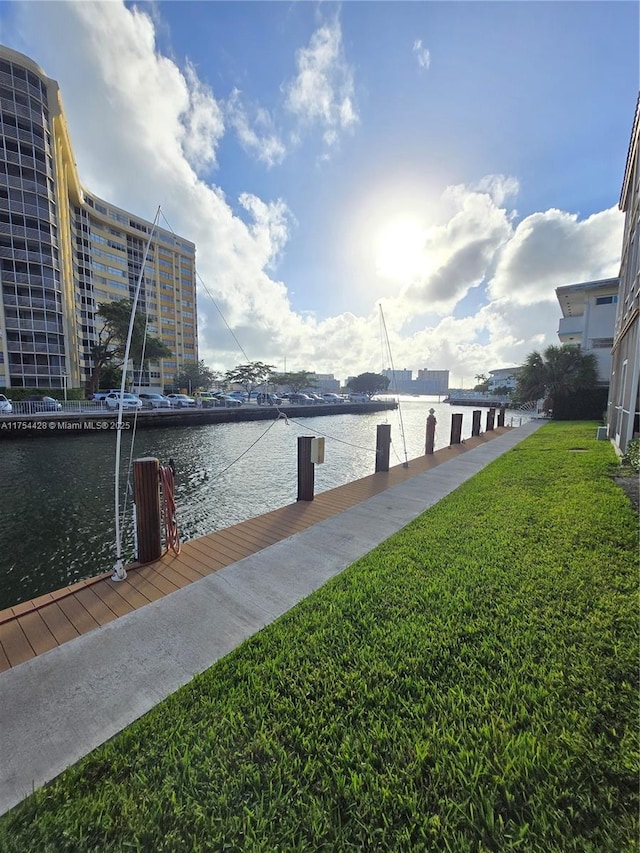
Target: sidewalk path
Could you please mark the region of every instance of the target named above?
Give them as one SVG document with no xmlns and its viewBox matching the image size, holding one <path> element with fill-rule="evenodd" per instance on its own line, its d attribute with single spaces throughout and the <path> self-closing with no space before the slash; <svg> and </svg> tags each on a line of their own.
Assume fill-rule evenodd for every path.
<svg viewBox="0 0 640 853">
<path fill-rule="evenodd" d="M 5 813 L 22 799 L 100 745 L 286 611 L 538 429 L 543 421 L 531 421 L 359 504 L 133 612 L 0 674 L 0 814 Z"/>
</svg>

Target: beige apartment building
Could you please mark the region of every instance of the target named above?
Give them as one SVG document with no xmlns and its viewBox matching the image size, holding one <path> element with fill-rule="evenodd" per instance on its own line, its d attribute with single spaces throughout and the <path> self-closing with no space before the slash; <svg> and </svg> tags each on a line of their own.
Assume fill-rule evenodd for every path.
<svg viewBox="0 0 640 853">
<path fill-rule="evenodd" d="M 138 281 L 142 280 L 138 308 L 148 316 L 148 333 L 161 339 L 174 355 L 148 367 L 137 384 L 159 389 L 173 385 L 175 373 L 198 358 L 195 255 L 195 244 L 99 198 L 80 185 L 57 81 L 48 78 L 30 58 L 0 45 L 0 387 L 56 389 L 87 387 L 92 371 L 91 347 L 97 342 L 101 322 L 95 313 L 99 302 L 133 298 Z M 153 235 L 144 271 L 141 264 L 151 231 Z"/>
<path fill-rule="evenodd" d="M 637 102 L 629 146 L 619 206 L 625 214 L 625 220 L 619 279 L 619 289 L 612 350 L 612 363 L 608 410 L 608 434 L 622 453 L 626 451 L 629 441 L 640 434 L 640 204 L 640 96 Z"/>
</svg>

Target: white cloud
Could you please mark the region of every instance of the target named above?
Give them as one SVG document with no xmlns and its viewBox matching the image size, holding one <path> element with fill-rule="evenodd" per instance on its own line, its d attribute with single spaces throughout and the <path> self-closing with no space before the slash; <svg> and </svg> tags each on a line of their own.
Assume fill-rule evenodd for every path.
<svg viewBox="0 0 640 853">
<path fill-rule="evenodd" d="M 339 132 L 348 129 L 359 121 L 354 104 L 354 92 L 353 73 L 344 56 L 340 23 L 337 17 L 332 22 L 323 25 L 313 33 L 308 47 L 299 49 L 296 57 L 298 74 L 295 79 L 285 87 L 287 108 L 297 117 L 303 126 L 319 125 L 324 130 L 323 139 L 329 147 L 337 142 Z"/>
<path fill-rule="evenodd" d="M 424 47 L 421 38 L 414 41 L 412 50 L 416 57 L 419 67 L 424 70 L 428 70 L 430 66 L 431 60 L 430 51 Z"/>
<path fill-rule="evenodd" d="M 229 121 L 235 130 L 242 145 L 248 152 L 256 154 L 257 158 L 269 167 L 282 163 L 286 155 L 286 148 L 273 127 L 273 122 L 267 111 L 263 109 L 257 109 L 253 126 L 251 126 L 246 110 L 241 101 L 241 93 L 238 89 L 234 89 L 227 103 L 226 108 Z"/>
<path fill-rule="evenodd" d="M 617 208 L 610 208 L 580 221 L 577 214 L 554 209 L 530 215 L 520 222 L 511 240 L 500 257 L 489 291 L 493 298 L 508 298 L 512 303 L 526 305 L 545 300 L 555 301 L 555 287 L 618 275 L 622 236 L 623 218 Z"/>
<path fill-rule="evenodd" d="M 198 270 L 206 285 L 199 292 L 200 355 L 213 367 L 226 369 L 244 360 L 208 294 L 212 296 L 249 357 L 280 365 L 285 355 L 289 369 L 313 369 L 339 376 L 381 369 L 380 323 L 376 303 L 389 289 L 381 279 L 369 281 L 369 305 L 360 317 L 351 312 L 321 319 L 293 312 L 286 283 L 276 279 L 276 264 L 291 239 L 294 219 L 285 199 L 263 200 L 249 186 L 239 199 L 225 197 L 223 175 L 216 174 L 217 185 L 202 179 L 203 169 L 213 166 L 227 120 L 247 147 L 267 162 L 281 156 L 268 114 L 256 111 L 250 123 L 237 95 L 226 114 L 191 64 L 183 69 L 157 50 L 153 20 L 142 11 L 111 2 L 30 4 L 18 6 L 20 33 L 4 32 L 5 42 L 31 56 L 60 83 L 81 178 L 88 188 L 116 204 L 151 220 L 160 202 L 172 228 L 196 243 Z M 519 222 L 512 206 L 519 188 L 516 178 L 490 174 L 469 186 L 449 186 L 440 200 L 436 216 L 423 223 L 422 266 L 383 303 L 395 364 L 410 367 L 450 368 L 453 376 L 468 375 L 520 362 L 529 351 L 555 341 L 559 312 L 554 293 L 555 286 L 617 274 L 623 218 L 614 208 L 581 220 L 576 214 L 555 210 L 532 214 Z M 339 22 L 318 28 L 308 47 L 298 52 L 298 77 L 286 90 L 288 107 L 302 124 L 319 126 L 329 146 L 357 121 L 351 73 L 343 58 Z M 460 317 L 462 301 L 477 296 L 477 307 Z"/>
</svg>

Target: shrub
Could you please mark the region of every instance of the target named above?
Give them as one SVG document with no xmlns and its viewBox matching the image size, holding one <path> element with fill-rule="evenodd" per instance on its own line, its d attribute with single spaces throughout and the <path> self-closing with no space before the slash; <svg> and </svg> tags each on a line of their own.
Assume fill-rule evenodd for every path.
<svg viewBox="0 0 640 853">
<path fill-rule="evenodd" d="M 631 466 L 635 471 L 640 471 L 640 437 L 629 441 L 626 452 L 622 458 L 622 464 Z"/>
</svg>

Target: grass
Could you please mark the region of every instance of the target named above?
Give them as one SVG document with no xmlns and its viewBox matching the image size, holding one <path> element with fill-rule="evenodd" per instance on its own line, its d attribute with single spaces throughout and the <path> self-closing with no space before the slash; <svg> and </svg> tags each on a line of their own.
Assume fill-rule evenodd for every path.
<svg viewBox="0 0 640 853">
<path fill-rule="evenodd" d="M 359 851 L 508 851 L 622 853 L 638 849 L 638 721 L 637 519 L 624 493 L 608 478 L 613 452 L 608 443 L 594 441 L 594 424 L 549 423 L 348 570 L 0 820 L 0 851 L 75 851 Z"/>
</svg>

